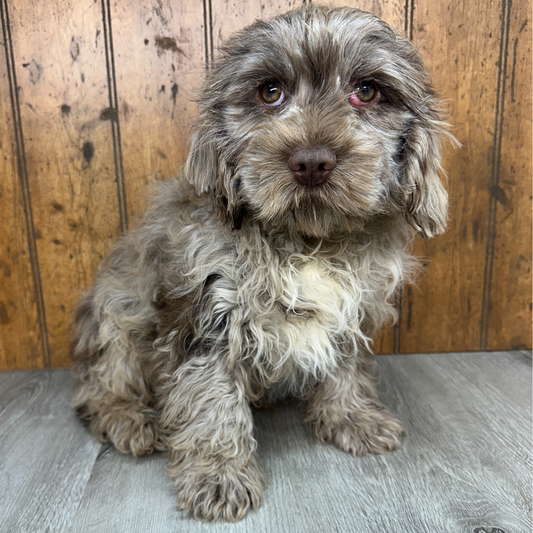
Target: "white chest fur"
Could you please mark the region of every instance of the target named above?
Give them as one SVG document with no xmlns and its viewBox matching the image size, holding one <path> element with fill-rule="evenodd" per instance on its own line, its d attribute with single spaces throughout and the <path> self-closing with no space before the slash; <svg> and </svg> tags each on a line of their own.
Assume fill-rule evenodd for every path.
<svg viewBox="0 0 533 533">
<path fill-rule="evenodd" d="M 297 379 L 322 379 L 336 368 L 341 357 L 353 354 L 356 336 L 364 343 L 369 342 L 360 329 L 361 319 L 364 315 L 364 296 L 368 289 L 360 286 L 354 272 L 346 264 L 341 268 L 328 261 L 314 257 L 295 254 L 275 268 L 263 268 L 259 276 L 256 270 L 251 280 L 244 280 L 238 291 L 237 302 L 242 303 L 235 310 L 232 331 L 230 335 L 230 351 L 239 350 L 242 356 L 244 344 L 246 348 L 245 352 L 263 381 L 268 383 Z M 352 353 L 345 353 L 348 345 Z"/>
<path fill-rule="evenodd" d="M 285 312 L 284 321 L 279 325 L 280 347 L 285 349 L 285 353 L 281 354 L 282 359 L 291 358 L 295 365 L 317 377 L 323 377 L 337 365 L 339 354 L 338 340 L 346 335 L 357 318 L 357 305 L 353 287 L 347 287 L 328 270 L 323 262 L 314 260 L 297 266 L 292 264 L 283 274 L 283 293 L 279 300 Z"/>
</svg>

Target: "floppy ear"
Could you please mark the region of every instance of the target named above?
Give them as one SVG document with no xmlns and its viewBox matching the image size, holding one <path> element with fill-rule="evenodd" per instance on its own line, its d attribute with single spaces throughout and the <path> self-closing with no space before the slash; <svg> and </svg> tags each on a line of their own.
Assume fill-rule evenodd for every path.
<svg viewBox="0 0 533 533">
<path fill-rule="evenodd" d="M 445 231 L 447 224 L 448 196 L 438 175 L 442 172 L 441 163 L 440 146 L 443 135 L 449 136 L 445 124 L 435 119 L 426 118 L 422 119 L 418 118 L 413 121 L 408 133 L 404 136 L 403 157 L 403 171 L 402 182 L 407 220 L 419 233 L 423 237 L 430 238 Z"/>
<path fill-rule="evenodd" d="M 197 194 L 201 196 L 207 193 L 211 194 L 216 186 L 219 170 L 219 156 L 215 144 L 214 135 L 209 136 L 209 127 L 206 120 L 201 117 L 193 124 L 191 131 L 191 145 L 184 171 L 187 179 L 194 188 Z"/>
<path fill-rule="evenodd" d="M 233 229 L 240 229 L 242 222 L 242 213 L 237 204 L 237 188 L 233 178 L 233 166 L 222 155 L 222 151 L 217 144 L 216 129 L 205 117 L 201 116 L 192 127 L 191 146 L 184 170 L 185 176 L 199 196 L 208 196 L 218 217 L 225 222 L 231 224 Z"/>
</svg>

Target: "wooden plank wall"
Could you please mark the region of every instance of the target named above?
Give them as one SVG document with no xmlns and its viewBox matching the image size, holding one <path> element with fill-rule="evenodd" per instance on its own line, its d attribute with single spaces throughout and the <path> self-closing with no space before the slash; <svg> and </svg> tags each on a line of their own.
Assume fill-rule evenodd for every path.
<svg viewBox="0 0 533 533">
<path fill-rule="evenodd" d="M 224 0 L 135 1 L 87 0 L 34 0 L 0 0 L 2 30 L 0 52 L 0 331 L 0 369 L 61 367 L 69 364 L 69 328 L 73 307 L 115 238 L 130 226 L 146 204 L 146 186 L 155 177 L 170 177 L 186 158 L 188 128 L 195 116 L 194 92 L 223 38 L 255 19 L 282 13 L 298 4 L 292 1 Z M 422 256 L 425 273 L 416 286 L 406 288 L 397 298 L 401 320 L 378 337 L 375 348 L 381 353 L 453 351 L 531 348 L 531 110 L 531 11 L 526 0 L 468 0 L 458 3 L 435 0 L 353 0 L 332 2 L 371 11 L 405 33 L 418 44 L 432 72 L 435 86 L 446 102 L 461 149 L 446 148 L 445 160 L 451 204 L 450 231 L 434 240 L 416 242 L 416 252 Z"/>
</svg>

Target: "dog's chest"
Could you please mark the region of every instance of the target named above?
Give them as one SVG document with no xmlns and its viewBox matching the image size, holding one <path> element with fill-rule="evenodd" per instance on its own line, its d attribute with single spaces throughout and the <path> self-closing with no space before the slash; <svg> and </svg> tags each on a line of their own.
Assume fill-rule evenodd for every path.
<svg viewBox="0 0 533 533">
<path fill-rule="evenodd" d="M 341 309 L 346 306 L 346 299 L 350 298 L 342 284 L 324 268 L 324 264 L 317 262 L 296 267 L 292 266 L 281 271 L 279 277 L 281 292 L 277 299 L 287 321 L 297 322 L 303 326 L 307 323 L 319 323 L 330 328 L 338 329 L 343 317 Z"/>
<path fill-rule="evenodd" d="M 270 368 L 273 380 L 284 379 L 298 371 L 320 379 L 333 371 L 342 355 L 341 344 L 348 345 L 359 332 L 359 324 L 361 297 L 354 277 L 348 271 L 333 268 L 330 263 L 314 258 L 303 258 L 299 256 L 288 260 L 281 266 L 264 270 L 264 276 L 255 275 L 256 283 L 243 283 L 239 301 L 247 303 L 239 311 L 239 315 L 247 318 L 240 323 L 244 329 L 249 356 L 262 371 L 268 373 Z"/>
</svg>

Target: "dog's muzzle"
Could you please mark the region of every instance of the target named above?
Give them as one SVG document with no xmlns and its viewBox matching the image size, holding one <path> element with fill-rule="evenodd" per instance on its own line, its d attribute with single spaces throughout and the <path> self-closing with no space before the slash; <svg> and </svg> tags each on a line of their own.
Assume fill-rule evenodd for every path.
<svg viewBox="0 0 533 533">
<path fill-rule="evenodd" d="M 327 147 L 319 146 L 310 148 L 299 148 L 293 151 L 288 160 L 289 167 L 292 171 L 297 182 L 308 187 L 314 187 L 325 183 L 330 173 L 336 166 L 337 162 L 335 153 Z"/>
</svg>

